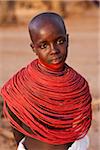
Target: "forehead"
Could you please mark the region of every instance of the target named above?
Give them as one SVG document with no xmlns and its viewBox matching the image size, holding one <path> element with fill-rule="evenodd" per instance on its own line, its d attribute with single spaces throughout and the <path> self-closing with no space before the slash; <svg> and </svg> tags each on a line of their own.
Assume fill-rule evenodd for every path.
<svg viewBox="0 0 100 150">
<path fill-rule="evenodd" d="M 61 23 L 54 21 L 56 20 L 52 21 L 48 20 L 46 21 L 40 21 L 42 22 L 38 24 L 35 30 L 35 32 L 40 33 L 38 32 L 45 31 L 46 32 L 59 31 L 65 32 L 64 29 L 65 28 L 61 25 L 63 24 L 59 24 Z M 34 30 L 33 29 L 33 31 L 34 31 Z"/>
</svg>

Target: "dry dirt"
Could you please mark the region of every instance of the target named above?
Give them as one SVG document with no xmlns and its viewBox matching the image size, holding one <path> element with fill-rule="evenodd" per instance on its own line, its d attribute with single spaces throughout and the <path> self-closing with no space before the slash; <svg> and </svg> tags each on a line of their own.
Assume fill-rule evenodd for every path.
<svg viewBox="0 0 100 150">
<path fill-rule="evenodd" d="M 65 20 L 67 27 L 68 25 L 68 30 L 70 34 L 69 54 L 68 57 L 67 62 L 79 72 L 88 80 L 93 98 L 93 102 L 99 99 L 99 76 L 100 74 L 99 69 L 100 65 L 99 58 L 99 36 L 98 38 L 99 30 L 99 23 L 98 12 L 96 11 L 88 12 L 88 9 L 83 16 L 72 16 L 67 19 L 67 21 Z M 1 27 L 0 30 L 0 86 L 2 86 L 5 81 L 9 79 L 10 76 L 14 73 L 20 68 L 28 63 L 33 59 L 35 58 L 34 54 L 33 54 L 29 45 L 30 42 L 28 33 L 27 26 L 22 26 L 18 25 L 17 27 Z M 100 137 L 100 118 L 99 120 L 100 112 L 100 107 L 99 100 L 94 108 L 93 106 L 93 119 L 91 128 L 89 132 L 90 142 L 90 146 L 89 150 L 99 150 L 100 148 L 100 143 L 99 145 Z M 0 150 L 15 150 L 15 144 L 10 130 L 11 130 L 6 120 L 4 119 L 3 118 L 0 122 Z"/>
</svg>

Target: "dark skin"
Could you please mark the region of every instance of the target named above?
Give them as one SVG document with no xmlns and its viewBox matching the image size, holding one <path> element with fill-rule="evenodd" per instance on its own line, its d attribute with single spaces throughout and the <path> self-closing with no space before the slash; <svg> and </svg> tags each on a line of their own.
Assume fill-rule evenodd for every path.
<svg viewBox="0 0 100 150">
<path fill-rule="evenodd" d="M 46 18 L 47 19 L 38 19 L 29 25 L 29 28 L 31 36 L 32 43 L 30 44 L 33 50 L 38 57 L 39 60 L 41 64 L 44 68 L 54 72 L 64 71 L 64 64 L 67 56 L 68 46 L 68 35 L 67 35 L 63 26 L 62 23 L 61 23 L 54 18 L 56 16 L 52 16 L 54 17 L 50 19 Z M 70 147 L 72 143 L 69 143 L 61 145 L 53 145 L 46 143 L 40 141 L 29 137 L 26 137 L 24 142 L 23 143 L 26 148 L 26 149 L 31 150 L 35 149 L 36 150 L 66 150 Z M 14 129 L 13 128 L 13 132 L 18 146 L 19 142 L 25 135 Z M 23 127 L 23 128 L 29 132 L 31 132 L 32 131 L 17 118 L 14 119 Z M 14 117 L 14 114 L 9 110 L 11 115 Z"/>
<path fill-rule="evenodd" d="M 45 21 L 39 20 L 39 23 L 35 23 L 30 26 L 31 38 L 32 41 L 31 46 L 33 50 L 36 54 L 38 57 L 40 61 L 44 66 L 50 70 L 55 71 L 62 71 L 64 66 L 65 61 L 67 56 L 68 40 L 68 34 L 67 36 L 63 27 L 59 22 L 54 19 L 56 18 L 52 18 L 50 22 L 50 19 L 46 18 Z"/>
</svg>

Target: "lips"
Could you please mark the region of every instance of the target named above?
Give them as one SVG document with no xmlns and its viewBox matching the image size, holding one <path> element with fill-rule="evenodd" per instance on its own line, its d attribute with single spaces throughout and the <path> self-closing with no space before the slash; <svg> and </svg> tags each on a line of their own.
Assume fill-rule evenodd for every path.
<svg viewBox="0 0 100 150">
<path fill-rule="evenodd" d="M 52 63 L 56 64 L 61 62 L 62 61 L 62 57 L 60 56 L 58 57 L 53 57 L 52 59 Z"/>
</svg>

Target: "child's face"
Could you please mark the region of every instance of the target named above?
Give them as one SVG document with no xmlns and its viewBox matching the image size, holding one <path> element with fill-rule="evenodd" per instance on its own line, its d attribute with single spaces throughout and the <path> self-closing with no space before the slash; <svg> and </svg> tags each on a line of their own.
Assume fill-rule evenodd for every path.
<svg viewBox="0 0 100 150">
<path fill-rule="evenodd" d="M 33 42 L 34 40 L 34 45 L 32 45 L 32 47 L 39 59 L 41 63 L 47 67 L 48 68 L 54 71 L 59 71 L 63 70 L 65 60 L 67 56 L 67 52 L 68 42 L 66 34 L 64 30 L 59 24 L 55 24 L 51 23 L 51 24 L 47 22 L 47 24 L 41 26 L 38 30 L 37 32 L 36 30 L 32 37 Z"/>
</svg>

